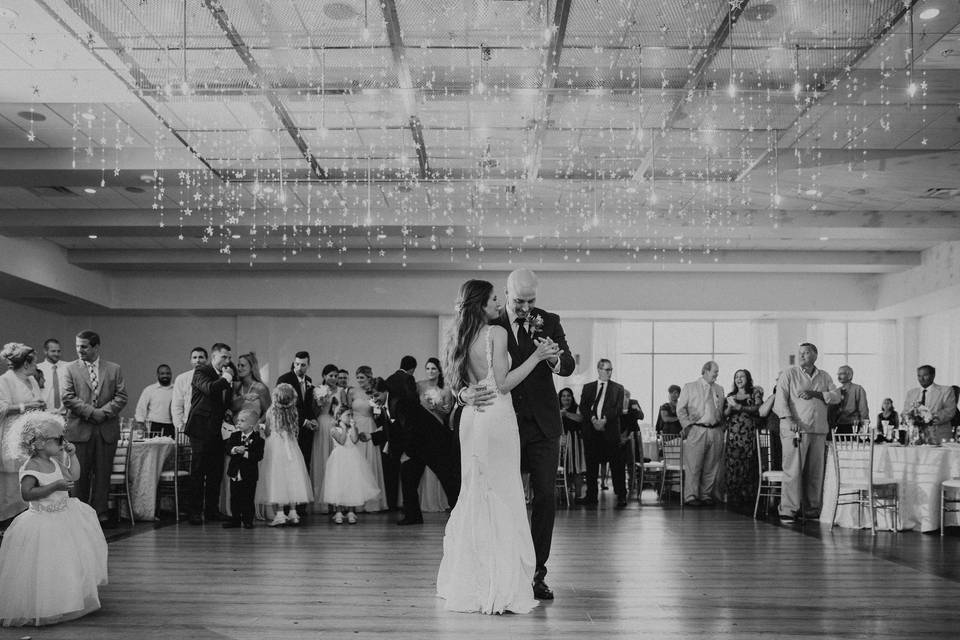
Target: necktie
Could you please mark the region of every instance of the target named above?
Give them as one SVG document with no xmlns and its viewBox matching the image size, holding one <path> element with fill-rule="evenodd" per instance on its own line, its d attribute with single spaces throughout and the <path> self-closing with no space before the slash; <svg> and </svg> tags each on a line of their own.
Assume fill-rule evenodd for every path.
<svg viewBox="0 0 960 640">
<path fill-rule="evenodd" d="M 300 382 L 301 398 L 305 397 L 305 378 L 300 378 L 299 380 Z"/>
<path fill-rule="evenodd" d="M 55 409 L 59 409 L 61 405 L 59 383 L 57 369 L 57 365 L 53 363 L 52 368 L 52 373 L 53 381 L 52 379 L 53 399 L 53 405 Z"/>
<path fill-rule="evenodd" d="M 920 401 L 920 405 L 925 405 L 927 389 L 924 388 L 922 391 L 922 396 Z"/>
<path fill-rule="evenodd" d="M 598 409 L 601 409 L 600 402 L 604 392 L 604 383 L 600 383 L 597 394 L 595 400 L 591 409 L 591 413 L 599 419 L 603 416 L 599 415 Z"/>
<path fill-rule="evenodd" d="M 522 351 L 527 351 L 532 343 L 529 335 L 525 327 L 525 320 L 518 317 L 515 321 L 518 327 L 517 332 L 517 342 Z"/>
<path fill-rule="evenodd" d="M 99 382 L 97 368 L 93 363 L 90 363 L 87 365 L 91 383 L 94 392 L 94 396 L 97 396 L 99 392 Z"/>
</svg>

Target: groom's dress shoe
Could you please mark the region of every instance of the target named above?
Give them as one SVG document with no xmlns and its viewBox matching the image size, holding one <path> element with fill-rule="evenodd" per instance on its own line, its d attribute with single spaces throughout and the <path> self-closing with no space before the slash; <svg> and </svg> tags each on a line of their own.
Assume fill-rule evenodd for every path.
<svg viewBox="0 0 960 640">
<path fill-rule="evenodd" d="M 397 525 L 400 526 L 423 524 L 424 520 L 423 520 L 422 516 L 414 518 L 404 517 L 397 521 Z"/>
<path fill-rule="evenodd" d="M 535 599 L 540 600 L 554 600 L 554 595 L 552 591 L 542 579 L 534 580 L 533 587 L 533 591 Z"/>
</svg>

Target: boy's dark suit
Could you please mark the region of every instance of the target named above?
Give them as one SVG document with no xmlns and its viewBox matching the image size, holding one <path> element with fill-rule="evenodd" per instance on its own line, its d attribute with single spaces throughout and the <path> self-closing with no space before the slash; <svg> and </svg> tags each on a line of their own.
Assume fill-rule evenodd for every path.
<svg viewBox="0 0 960 640">
<path fill-rule="evenodd" d="M 252 525 L 255 516 L 254 497 L 259 475 L 259 462 L 263 459 L 264 449 L 264 440 L 255 429 L 248 434 L 244 434 L 240 431 L 234 431 L 225 443 L 226 452 L 230 457 L 227 472 L 231 484 L 230 489 L 231 520 L 235 523 L 242 522 L 246 525 Z M 232 453 L 233 447 L 242 446 L 246 447 L 246 453 Z"/>
</svg>

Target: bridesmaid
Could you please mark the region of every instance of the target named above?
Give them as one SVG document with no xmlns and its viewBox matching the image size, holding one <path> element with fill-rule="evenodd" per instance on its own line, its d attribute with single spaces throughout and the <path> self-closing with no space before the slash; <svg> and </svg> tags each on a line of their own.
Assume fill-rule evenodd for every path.
<svg viewBox="0 0 960 640">
<path fill-rule="evenodd" d="M 752 503 L 756 496 L 758 477 L 756 445 L 756 432 L 759 419 L 759 409 L 763 402 L 763 389 L 754 386 L 751 374 L 748 370 L 742 369 L 735 372 L 733 390 L 727 395 L 724 413 L 726 417 L 727 427 L 725 451 L 725 465 L 724 482 L 727 502 L 734 504 Z"/>
<path fill-rule="evenodd" d="M 241 410 L 251 410 L 261 417 L 265 416 L 267 409 L 271 404 L 270 391 L 262 380 L 258 361 L 255 353 L 251 352 L 238 356 L 237 369 L 238 379 L 234 383 L 234 389 L 232 403 L 232 410 L 235 417 Z"/>
<path fill-rule="evenodd" d="M 449 418 L 454 405 L 454 398 L 452 392 L 445 385 L 439 359 L 432 357 L 427 360 L 424 368 L 427 377 L 423 380 L 417 382 L 418 395 L 422 406 L 447 430 Z M 450 507 L 445 493 L 436 475 L 428 467 L 423 474 L 419 488 L 421 505 L 421 510 L 425 512 L 444 511 Z"/>
<path fill-rule="evenodd" d="M 35 378 L 36 368 L 36 353 L 33 347 L 20 343 L 8 343 L 0 351 L 0 367 L 4 372 L 0 377 L 0 522 L 10 519 L 27 508 L 27 504 L 22 500 L 19 476 L 20 463 L 11 453 L 16 447 L 8 447 L 7 434 L 14 420 L 26 412 L 46 409 L 39 386 Z M 8 361 L 12 368 L 7 370 L 6 365 Z"/>
<path fill-rule="evenodd" d="M 346 391 L 346 405 L 352 412 L 356 429 L 358 434 L 370 434 L 377 429 L 373 413 L 373 400 L 371 396 L 373 373 L 369 366 L 360 366 L 356 371 L 355 376 L 358 387 L 348 387 Z M 368 501 L 361 507 L 366 512 L 384 511 L 388 509 L 381 451 L 372 441 L 361 439 L 356 445 L 360 450 L 371 471 L 380 491 L 379 496 Z"/>
<path fill-rule="evenodd" d="M 322 383 L 314 389 L 314 404 L 318 427 L 313 439 L 312 462 L 310 472 L 315 500 L 320 512 L 324 513 L 328 510 L 328 506 L 321 502 L 323 494 L 323 482 L 327 459 L 333 447 L 332 438 L 332 428 L 336 425 L 339 414 L 345 407 L 345 391 L 337 385 L 339 367 L 329 363 L 322 369 Z"/>
</svg>

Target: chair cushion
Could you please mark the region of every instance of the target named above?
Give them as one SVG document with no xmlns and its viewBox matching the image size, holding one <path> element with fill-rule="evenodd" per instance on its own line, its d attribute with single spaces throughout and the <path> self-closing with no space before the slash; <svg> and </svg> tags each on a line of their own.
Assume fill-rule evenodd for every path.
<svg viewBox="0 0 960 640">
<path fill-rule="evenodd" d="M 784 474 L 783 471 L 766 471 L 762 473 L 762 478 L 769 481 L 774 482 L 782 482 Z"/>
<path fill-rule="evenodd" d="M 176 471 L 170 470 L 161 472 L 159 477 L 160 481 L 167 481 L 172 482 L 175 475 L 181 478 L 188 477 L 190 472 L 183 470 Z"/>
<path fill-rule="evenodd" d="M 124 474 L 118 474 L 114 473 L 116 474 L 111 474 L 110 479 L 110 484 L 121 484 L 125 483 L 125 478 Z"/>
<path fill-rule="evenodd" d="M 665 463 L 661 461 L 653 461 L 649 462 L 646 462 L 642 464 L 646 468 L 657 469 L 665 467 Z"/>
</svg>

